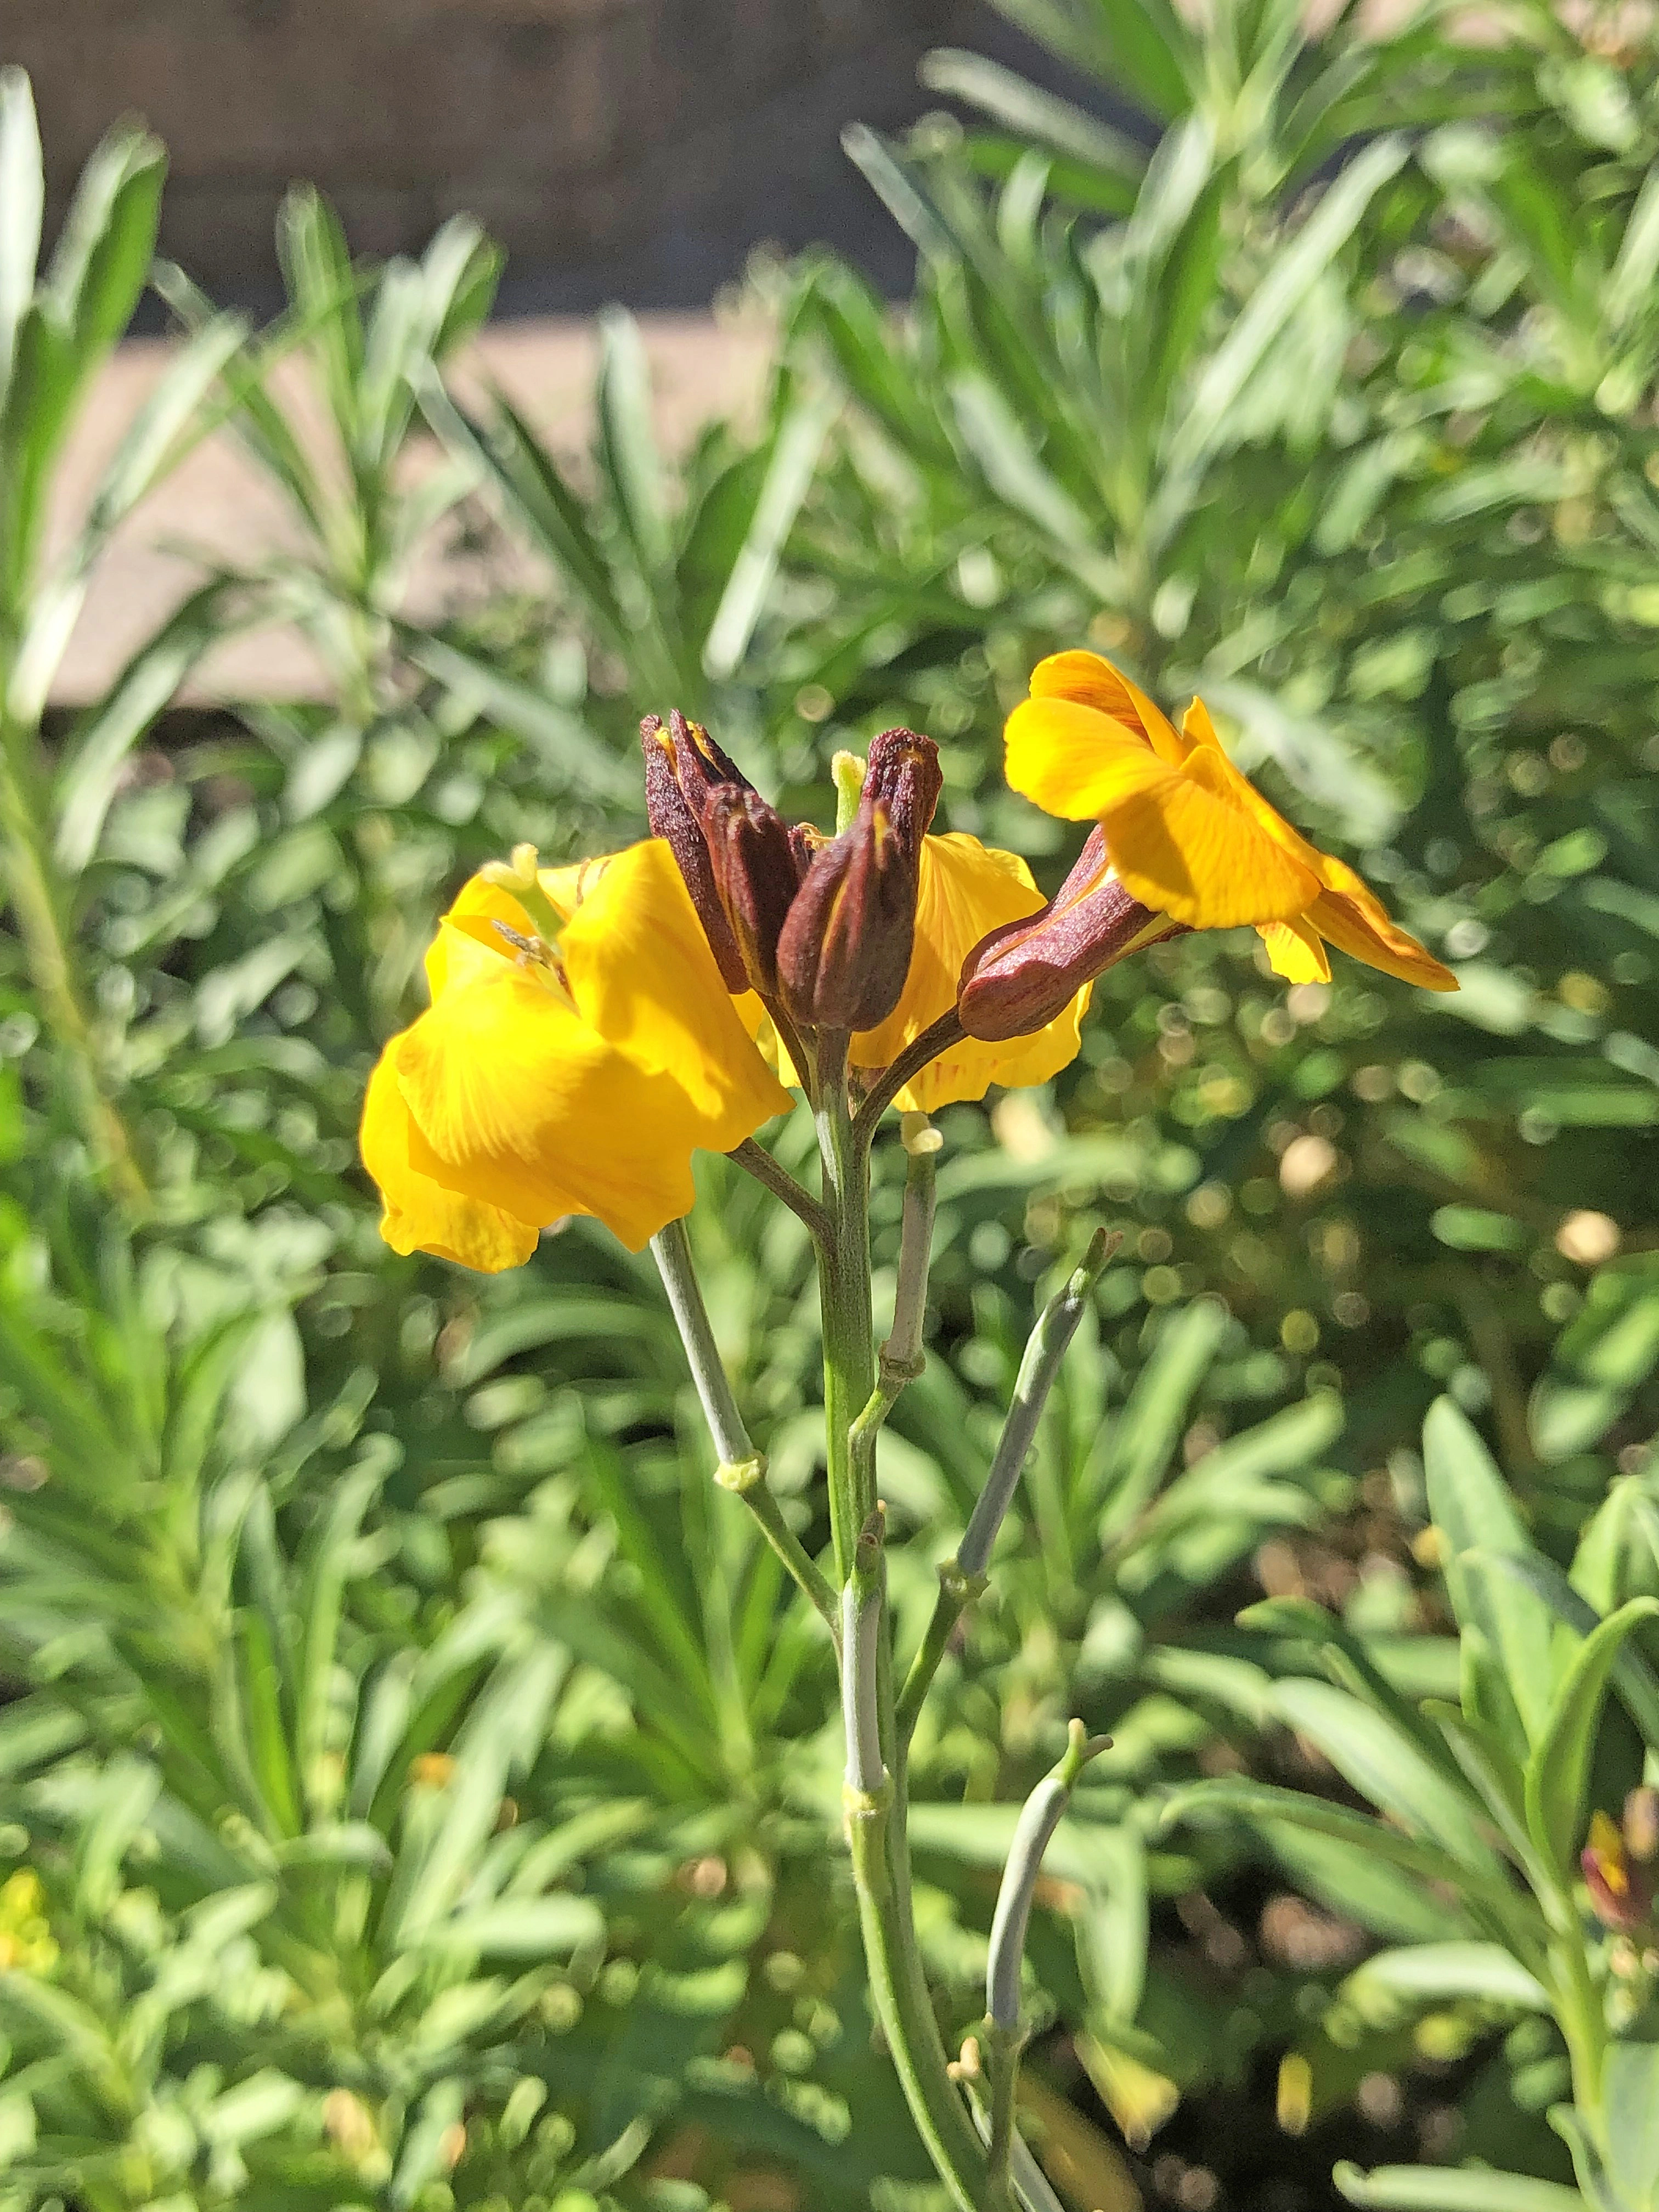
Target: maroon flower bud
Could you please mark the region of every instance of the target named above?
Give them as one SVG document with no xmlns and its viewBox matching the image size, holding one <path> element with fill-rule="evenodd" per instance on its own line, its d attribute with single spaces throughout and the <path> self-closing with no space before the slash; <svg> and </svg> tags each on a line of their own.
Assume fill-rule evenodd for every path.
<svg viewBox="0 0 1659 2212">
<path fill-rule="evenodd" d="M 779 938 L 802 879 L 789 830 L 781 816 L 749 786 L 720 782 L 710 790 L 702 812 L 702 827 L 716 891 L 740 958 L 744 980 L 738 988 L 753 987 L 769 998 L 777 993 Z"/>
<path fill-rule="evenodd" d="M 932 739 L 900 727 L 883 732 L 873 740 L 868 750 L 863 794 L 885 807 L 893 834 L 913 869 L 919 869 L 922 842 L 930 826 L 942 787 L 937 746 Z"/>
<path fill-rule="evenodd" d="M 735 994 L 749 988 L 749 977 L 717 889 L 714 872 L 700 820 L 711 791 L 723 784 L 748 790 L 747 781 L 703 730 L 673 709 L 666 730 L 659 716 L 648 715 L 641 723 L 647 819 L 652 833 L 670 845 L 727 989 Z"/>
<path fill-rule="evenodd" d="M 908 852 L 885 800 L 875 794 L 866 777 L 854 823 L 816 853 L 790 910 L 778 947 L 779 980 L 786 1007 L 798 1024 L 844 1031 L 873 1028 L 894 1011 L 902 990 L 912 952 L 918 884 L 918 863 Z"/>
<path fill-rule="evenodd" d="M 1037 914 L 994 930 L 970 951 L 963 966 L 957 1009 L 967 1035 L 993 1042 L 1036 1032 L 1056 1017 L 1083 987 L 1130 949 L 1177 931 L 1178 926 L 1137 902 L 1109 871 L 1103 833 L 1096 827 L 1056 897 Z"/>
</svg>

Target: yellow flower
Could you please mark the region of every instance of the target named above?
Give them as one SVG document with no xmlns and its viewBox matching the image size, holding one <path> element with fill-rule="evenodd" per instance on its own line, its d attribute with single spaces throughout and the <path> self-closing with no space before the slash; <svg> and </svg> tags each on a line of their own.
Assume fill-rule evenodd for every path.
<svg viewBox="0 0 1659 2212">
<path fill-rule="evenodd" d="M 1179 732 L 1144 692 L 1097 654 L 1074 650 L 1052 656 L 1033 671 L 1030 697 L 1016 708 L 1006 726 L 1006 773 L 1011 786 L 1052 815 L 1101 823 L 1110 868 L 1129 893 L 1145 906 L 1191 929 L 1255 925 L 1276 972 L 1294 982 L 1329 980 L 1327 943 L 1386 973 L 1433 990 L 1456 989 L 1452 974 L 1390 919 L 1381 902 L 1350 867 L 1316 848 L 1287 823 L 1228 759 L 1201 700 L 1194 699 Z"/>
<path fill-rule="evenodd" d="M 913 952 L 898 1006 L 881 1025 L 854 1035 L 850 1057 L 854 1066 L 874 1072 L 887 1066 L 918 1036 L 956 1004 L 960 972 L 969 952 L 994 930 L 1039 911 L 1044 902 L 1023 860 L 963 833 L 926 836 L 921 844 Z M 1043 1082 L 1069 1063 L 1079 1049 L 1079 1025 L 1091 994 L 1087 985 L 1055 1016 L 1033 1034 L 992 1042 L 969 1036 L 949 1047 L 896 1096 L 899 1110 L 932 1112 L 951 1102 L 981 1100 L 992 1083 L 1014 1087 Z"/>
<path fill-rule="evenodd" d="M 635 1251 L 693 1204 L 692 1152 L 731 1150 L 790 1103 L 744 1032 L 668 848 L 651 839 L 602 862 L 536 874 L 532 854 L 516 889 L 505 869 L 472 878 L 444 919 L 426 962 L 432 1006 L 386 1046 L 369 1084 L 361 1133 L 363 1158 L 386 1201 L 381 1233 L 398 1251 L 427 1250 L 490 1273 L 523 1262 L 542 1228 L 572 1213 L 596 1217 Z"/>
</svg>

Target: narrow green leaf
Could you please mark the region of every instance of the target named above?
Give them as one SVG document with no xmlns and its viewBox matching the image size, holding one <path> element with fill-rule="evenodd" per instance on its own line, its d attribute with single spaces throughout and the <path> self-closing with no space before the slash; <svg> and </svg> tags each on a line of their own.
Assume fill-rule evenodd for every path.
<svg viewBox="0 0 1659 2212">
<path fill-rule="evenodd" d="M 1475 1551 L 1527 1556 L 1534 1550 L 1510 1493 L 1476 1431 L 1451 1399 L 1441 1398 L 1430 1408 L 1424 1428 L 1425 1469 L 1430 1512 L 1450 1553 L 1445 1571 L 1448 1588 L 1461 1625 L 1479 1628 L 1492 1654 L 1531 1743 L 1544 1729 L 1553 1692 L 1553 1620 L 1549 1607 L 1512 1578 L 1500 1575 L 1490 1564 L 1467 1563 L 1462 1555 Z"/>
<path fill-rule="evenodd" d="M 780 426 L 750 525 L 736 556 L 702 649 L 702 665 L 711 679 L 722 682 L 734 674 L 747 651 L 775 578 L 785 544 L 811 484 L 823 445 L 836 410 L 833 398 L 817 398 L 793 404 Z"/>
<path fill-rule="evenodd" d="M 1589 1815 L 1585 1799 L 1595 1741 L 1610 1674 L 1623 1644 L 1640 1621 L 1659 1616 L 1659 1598 L 1635 1598 L 1597 1626 L 1583 1641 L 1557 1687 L 1546 1724 L 1526 1769 L 1526 1805 L 1528 1826 L 1537 1847 L 1559 1875 L 1571 1878 L 1576 1849 Z"/>
<path fill-rule="evenodd" d="M 30 84 L 25 71 L 10 66 L 0 71 L 0 416 L 3 413 L 17 328 L 33 294 L 44 205 L 44 179 L 41 148 Z"/>
<path fill-rule="evenodd" d="M 661 460 L 654 433 L 649 364 L 638 324 L 627 312 L 615 308 L 599 318 L 600 358 L 595 396 L 599 425 L 599 456 L 623 530 L 642 577 L 649 581 L 659 576 L 667 562 L 669 544 Z"/>
<path fill-rule="evenodd" d="M 1394 135 L 1372 143 L 1353 159 L 1328 186 L 1313 215 L 1269 268 L 1227 337 L 1215 350 L 1194 389 L 1191 402 L 1170 442 L 1169 466 L 1176 474 L 1199 467 L 1224 434 L 1227 421 L 1247 384 L 1289 320 L 1347 242 L 1376 191 L 1401 167 L 1409 149 L 1405 140 Z"/>
<path fill-rule="evenodd" d="M 1051 149 L 1120 177 L 1138 177 L 1146 166 L 1145 149 L 1071 102 L 1042 89 L 999 63 L 960 49 L 939 48 L 925 54 L 917 72 L 925 87 L 976 107 L 1028 143 Z"/>
<path fill-rule="evenodd" d="M 1586 2202 L 1577 2191 L 1554 2183 L 1481 2168 L 1378 2167 L 1367 2173 L 1346 2160 L 1335 2166 L 1332 2178 L 1341 2194 L 1354 2205 L 1379 2208 L 1379 2212 L 1587 2212 Z"/>
<path fill-rule="evenodd" d="M 54 850 L 58 864 L 70 878 L 80 874 L 92 861 L 127 757 L 175 694 L 182 680 L 206 651 L 229 634 L 234 586 L 214 582 L 191 596 L 131 659 L 104 701 L 81 722 L 70 741 L 55 779 L 57 819 Z"/>
<path fill-rule="evenodd" d="M 1309 1738 L 1348 1781 L 1389 1816 L 1455 1856 L 1461 1862 L 1497 1878 L 1500 1866 L 1465 1797 L 1388 1716 L 1328 1684 L 1294 1679 L 1279 1683 L 1273 1695 L 1273 1705 L 1284 1723 Z"/>
</svg>

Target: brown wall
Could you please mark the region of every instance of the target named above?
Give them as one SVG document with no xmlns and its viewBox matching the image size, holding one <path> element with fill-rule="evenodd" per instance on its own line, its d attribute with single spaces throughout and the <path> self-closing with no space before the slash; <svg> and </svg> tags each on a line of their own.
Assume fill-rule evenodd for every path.
<svg viewBox="0 0 1659 2212">
<path fill-rule="evenodd" d="M 272 279 L 272 217 L 289 179 L 312 178 L 337 199 L 357 249 L 379 253 L 419 246 L 448 212 L 470 210 L 507 246 L 520 306 L 585 307 L 611 295 L 666 306 L 704 299 L 762 237 L 794 246 L 824 237 L 902 274 L 903 249 L 838 147 L 839 126 L 851 117 L 896 125 L 927 104 L 914 81 L 919 54 L 940 40 L 983 40 L 991 10 L 969 0 L 5 0 L 0 57 L 31 70 L 58 197 L 102 129 L 119 112 L 137 111 L 167 143 L 173 157 L 163 246 L 216 289 L 256 298 Z"/>
</svg>

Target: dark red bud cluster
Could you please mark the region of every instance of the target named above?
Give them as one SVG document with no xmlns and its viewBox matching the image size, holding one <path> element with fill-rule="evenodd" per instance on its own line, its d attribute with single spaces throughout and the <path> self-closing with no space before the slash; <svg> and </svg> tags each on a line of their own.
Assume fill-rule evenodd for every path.
<svg viewBox="0 0 1659 2212">
<path fill-rule="evenodd" d="M 1103 832 L 1097 826 L 1091 833 L 1073 868 L 1053 901 L 1034 915 L 1006 925 L 988 934 L 969 954 L 962 971 L 957 1012 L 966 1034 L 994 1042 L 1033 1033 L 1057 1017 L 1081 988 L 1138 942 L 1163 918 L 1138 902 L 1110 872 Z M 1160 934 L 1176 933 L 1172 922 Z"/>
<path fill-rule="evenodd" d="M 702 728 L 674 712 L 666 725 L 650 716 L 641 724 L 649 825 L 672 848 L 729 990 L 756 989 L 801 1029 L 849 1030 L 876 1027 L 899 1003 L 912 952 L 921 846 L 942 785 L 936 748 L 929 738 L 897 729 L 873 740 L 854 821 L 827 842 L 807 827 L 787 823 Z"/>
</svg>

